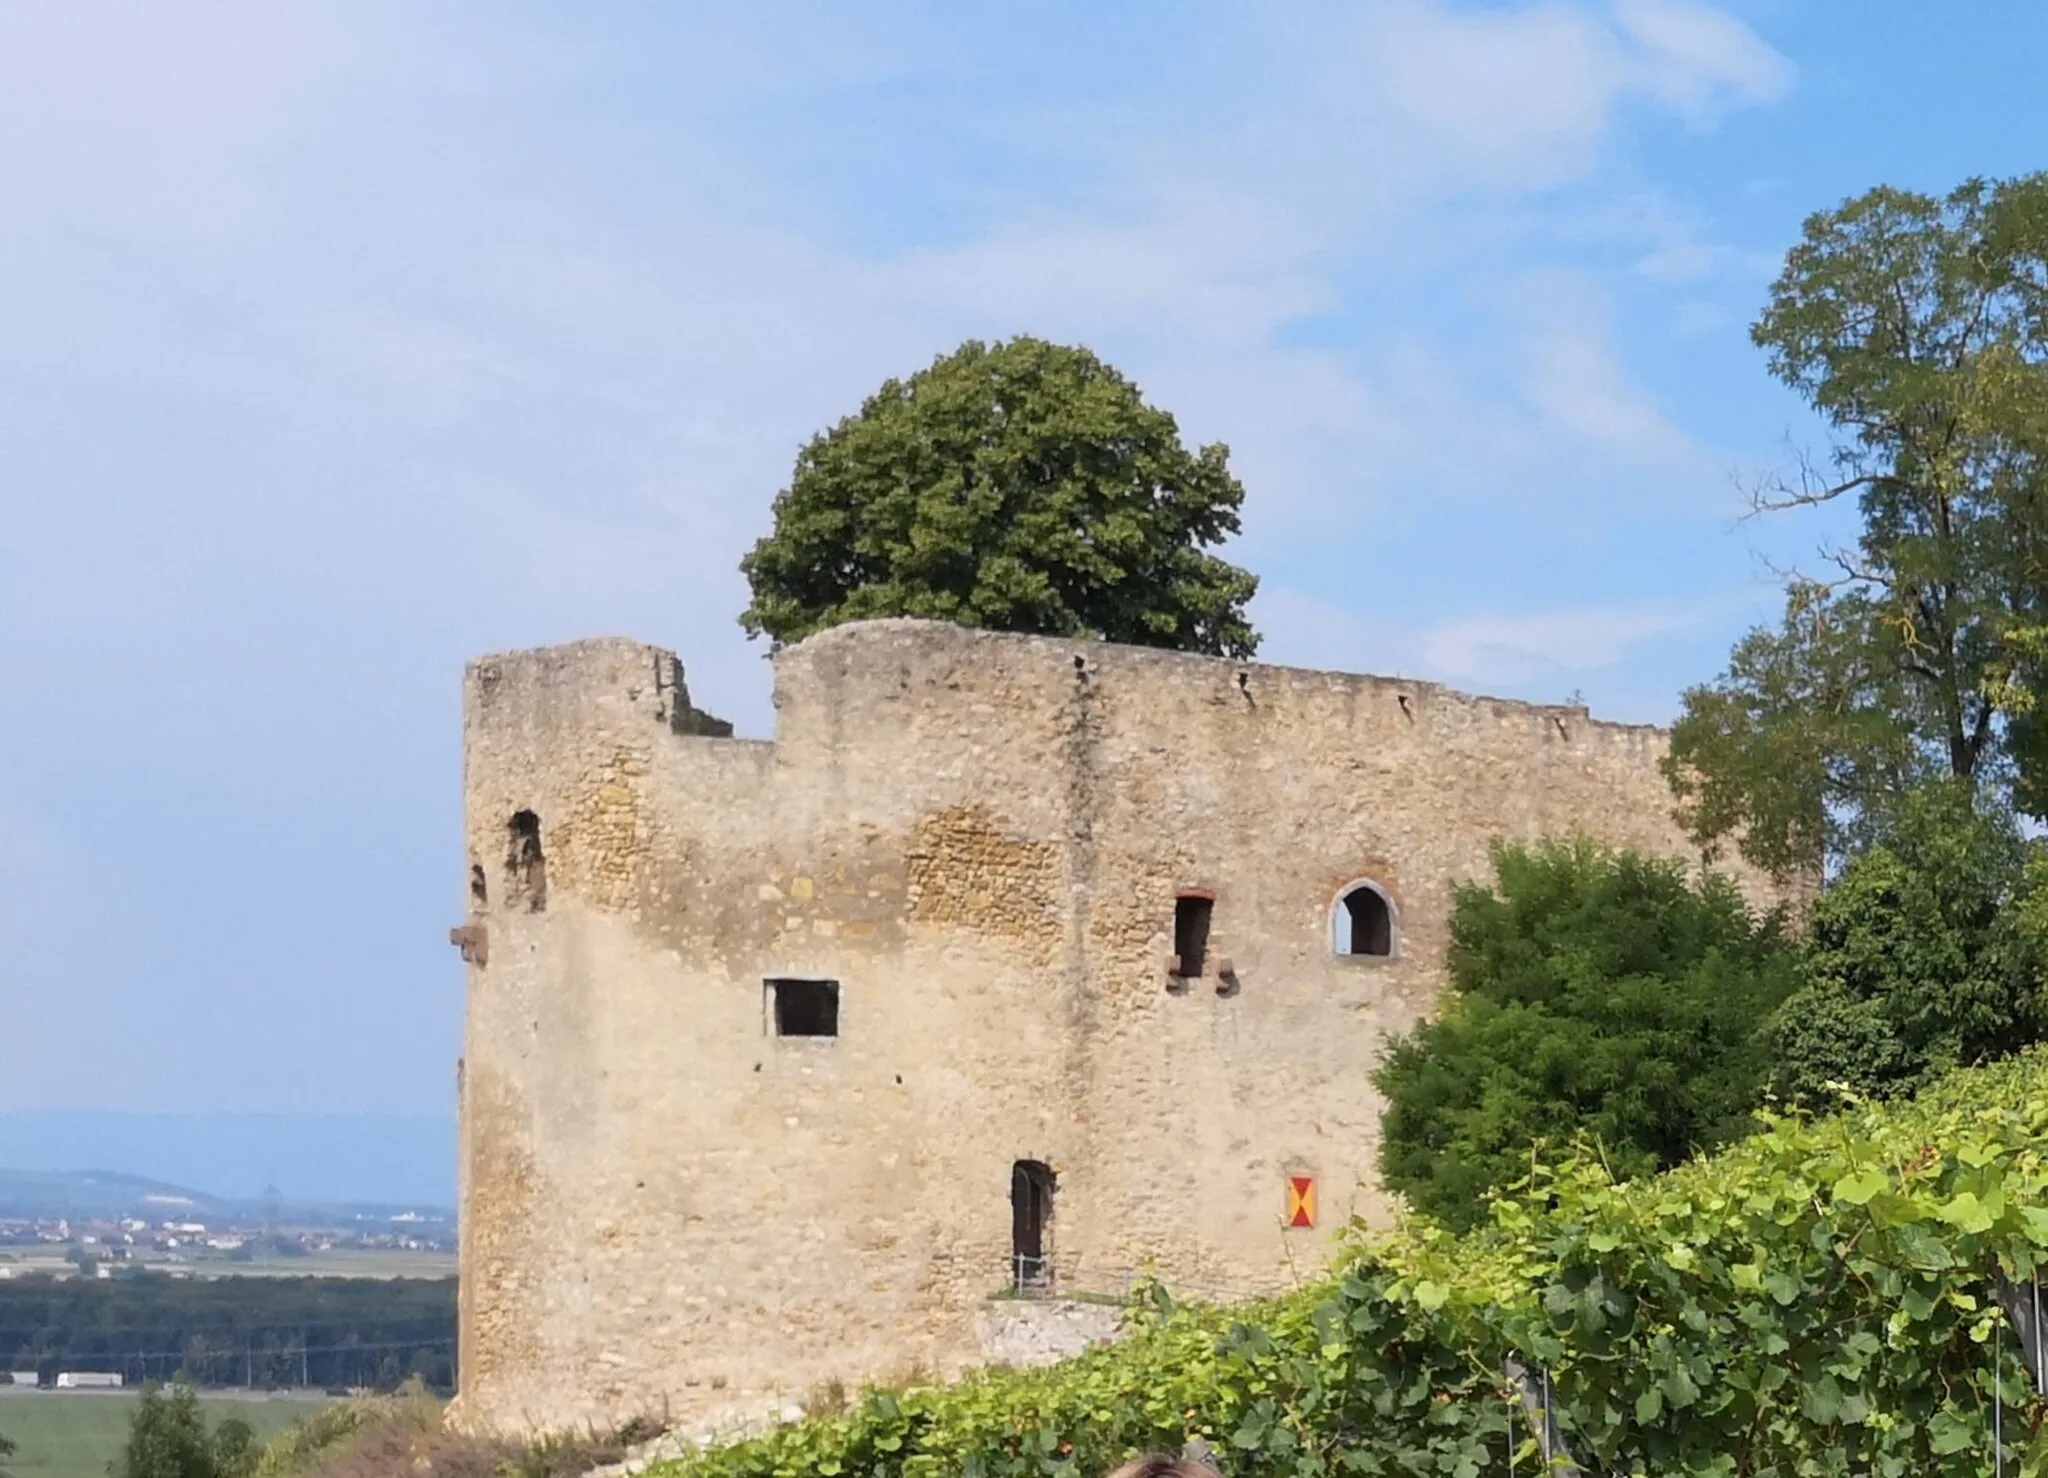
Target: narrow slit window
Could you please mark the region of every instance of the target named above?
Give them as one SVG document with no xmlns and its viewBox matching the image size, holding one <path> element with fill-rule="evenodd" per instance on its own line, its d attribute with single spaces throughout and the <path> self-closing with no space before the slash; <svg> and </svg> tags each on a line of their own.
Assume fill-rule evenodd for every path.
<svg viewBox="0 0 2048 1478">
<path fill-rule="evenodd" d="M 1346 956 L 1392 958 L 1395 952 L 1396 933 L 1392 908 L 1386 896 L 1375 886 L 1362 882 L 1347 890 L 1340 899 L 1333 919 L 1335 953 Z"/>
<path fill-rule="evenodd" d="M 1214 903 L 1213 895 L 1190 892 L 1179 895 L 1176 900 L 1174 934 L 1178 976 L 1189 979 L 1201 977 L 1205 972 Z"/>
<path fill-rule="evenodd" d="M 837 980 L 779 978 L 767 981 L 774 1032 L 777 1037 L 838 1037 L 840 986 Z"/>
<path fill-rule="evenodd" d="M 540 819 L 533 810 L 522 809 L 512 816 L 508 825 L 508 848 L 506 866 L 511 901 L 524 901 L 530 911 L 539 912 L 545 908 L 547 887 L 545 858 L 542 847 Z"/>
</svg>

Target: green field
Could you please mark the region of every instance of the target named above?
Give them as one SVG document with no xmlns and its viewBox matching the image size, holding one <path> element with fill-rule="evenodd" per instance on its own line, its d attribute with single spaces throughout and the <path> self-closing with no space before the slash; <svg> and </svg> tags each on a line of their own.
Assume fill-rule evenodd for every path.
<svg viewBox="0 0 2048 1478">
<path fill-rule="evenodd" d="M 0 1432 L 18 1443 L 18 1451 L 6 1467 L 14 1478 L 106 1478 L 107 1467 L 124 1442 L 136 1395 L 44 1391 L 0 1396 Z M 293 1421 L 327 1404 L 323 1398 L 204 1396 L 201 1403 L 209 1422 L 236 1415 L 249 1423 L 260 1440 L 266 1440 Z"/>
<path fill-rule="evenodd" d="M 258 1258 L 245 1262 L 200 1262 L 192 1264 L 196 1277 L 253 1276 L 397 1279 L 453 1278 L 457 1272 L 456 1254 L 426 1251 L 337 1249 L 303 1256 Z"/>
<path fill-rule="evenodd" d="M 178 1260 L 144 1257 L 127 1266 L 206 1279 L 234 1277 L 314 1277 L 391 1279 L 455 1277 L 458 1269 L 455 1253 L 388 1249 L 335 1249 L 301 1256 L 271 1256 L 240 1260 L 214 1255 Z M 0 1249 L 0 1276 L 25 1277 L 43 1274 L 64 1278 L 75 1277 L 75 1268 L 60 1255 L 39 1247 L 23 1249 Z"/>
</svg>

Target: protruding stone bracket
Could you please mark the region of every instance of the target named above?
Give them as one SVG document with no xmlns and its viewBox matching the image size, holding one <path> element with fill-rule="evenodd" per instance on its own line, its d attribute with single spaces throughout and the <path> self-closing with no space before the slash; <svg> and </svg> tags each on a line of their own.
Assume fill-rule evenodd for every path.
<svg viewBox="0 0 2048 1478">
<path fill-rule="evenodd" d="M 484 925 L 471 923 L 452 928 L 449 933 L 449 942 L 459 948 L 464 962 L 482 967 L 488 964 L 488 931 Z"/>
</svg>

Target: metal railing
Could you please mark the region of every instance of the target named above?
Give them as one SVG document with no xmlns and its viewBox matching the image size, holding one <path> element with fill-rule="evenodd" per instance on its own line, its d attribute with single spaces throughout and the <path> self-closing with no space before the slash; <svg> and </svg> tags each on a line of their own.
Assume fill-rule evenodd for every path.
<svg viewBox="0 0 2048 1478">
<path fill-rule="evenodd" d="M 1055 1287 L 1051 1259 L 1044 1257 L 1032 1257 L 1021 1254 L 1013 1254 L 1013 1291 L 1020 1294 L 1050 1294 Z"/>
</svg>

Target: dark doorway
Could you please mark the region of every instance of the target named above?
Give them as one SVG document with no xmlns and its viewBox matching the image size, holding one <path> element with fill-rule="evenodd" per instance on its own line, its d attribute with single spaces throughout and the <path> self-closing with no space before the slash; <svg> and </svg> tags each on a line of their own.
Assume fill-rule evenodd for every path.
<svg viewBox="0 0 2048 1478">
<path fill-rule="evenodd" d="M 1056 1177 L 1051 1168 L 1040 1161 L 1020 1160 L 1013 1164 L 1011 1195 L 1013 1211 L 1013 1288 L 1018 1292 L 1045 1291 L 1052 1287 L 1050 1232 Z"/>
<path fill-rule="evenodd" d="M 1207 949 L 1214 906 L 1213 897 L 1202 893 L 1183 893 L 1175 901 L 1175 952 L 1177 959 L 1176 974 L 1187 979 L 1200 978 L 1204 973 Z"/>
</svg>

